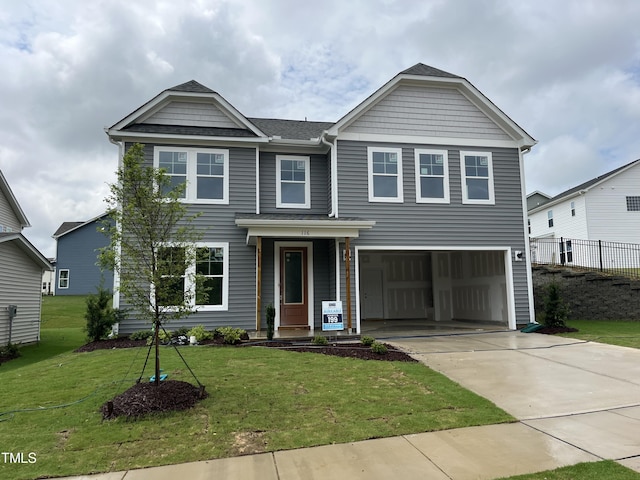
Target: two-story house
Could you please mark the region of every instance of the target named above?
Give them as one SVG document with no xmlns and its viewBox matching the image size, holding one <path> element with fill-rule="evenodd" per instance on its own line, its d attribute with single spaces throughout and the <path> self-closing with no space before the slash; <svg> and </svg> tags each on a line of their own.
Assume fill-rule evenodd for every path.
<svg viewBox="0 0 640 480">
<path fill-rule="evenodd" d="M 42 297 L 41 290 L 41 282 L 44 271 L 52 270 L 51 263 L 22 235 L 22 230 L 30 224 L 4 176 L 0 170 L 0 347 L 9 344 L 31 343 L 40 340 L 40 326 Z"/>
<path fill-rule="evenodd" d="M 534 319 L 530 273 L 527 256 L 526 208 L 523 175 L 523 156 L 536 141 L 464 78 L 419 63 L 398 74 L 335 123 L 246 117 L 219 94 L 195 81 L 169 88 L 106 130 L 110 140 L 120 146 L 120 158 L 133 142 L 143 143 L 148 164 L 164 169 L 174 182 L 186 182 L 185 200 L 193 211 L 203 212 L 196 224 L 205 231 L 201 247 L 210 250 L 209 261 L 195 267 L 207 276 L 213 291 L 204 302 L 197 299 L 198 313 L 183 321 L 185 325 L 202 324 L 209 327 L 229 325 L 251 330 L 265 328 L 265 305 L 272 303 L 276 310 L 276 329 L 321 330 L 322 301 L 343 301 L 344 327 L 358 333 L 369 323 L 415 320 L 414 325 L 456 321 L 498 324 L 511 329 Z M 146 327 L 133 317 L 119 326 L 121 335 Z M 124 307 L 127 302 L 116 293 L 115 304 Z"/>
<path fill-rule="evenodd" d="M 105 213 L 88 221 L 63 222 L 53 235 L 56 242 L 56 270 L 55 295 L 83 295 L 95 293 L 100 286 L 111 290 L 113 286 L 113 272 L 101 269 L 98 263 L 98 256 L 100 249 L 107 247 L 110 243 L 108 236 L 103 233 L 105 229 L 103 223 L 108 220 L 108 215 Z"/>
</svg>

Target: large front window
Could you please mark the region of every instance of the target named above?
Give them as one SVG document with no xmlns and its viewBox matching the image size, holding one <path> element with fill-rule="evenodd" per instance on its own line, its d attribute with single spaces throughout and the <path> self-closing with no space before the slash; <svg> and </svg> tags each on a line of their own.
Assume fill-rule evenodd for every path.
<svg viewBox="0 0 640 480">
<path fill-rule="evenodd" d="M 181 184 L 186 184 L 186 188 L 181 196 L 186 202 L 195 203 L 206 203 L 229 204 L 229 151 L 225 149 L 201 149 L 174 147 L 154 147 L 154 167 L 163 169 L 171 181 L 166 190 L 170 190 Z"/>
<path fill-rule="evenodd" d="M 402 150 L 398 148 L 368 147 L 368 180 L 369 202 L 403 202 L 402 163 Z"/>
<path fill-rule="evenodd" d="M 460 152 L 461 162 L 461 168 L 463 180 L 463 203 L 495 204 L 492 166 L 492 156 L 490 152 Z"/>
<path fill-rule="evenodd" d="M 310 161 L 309 157 L 285 156 L 278 155 L 276 158 L 277 180 L 276 193 L 277 197 L 276 199 L 278 208 L 310 208 Z"/>
<path fill-rule="evenodd" d="M 224 266 L 225 262 L 224 248 L 219 247 L 215 248 L 199 248 L 196 263 L 196 273 L 203 277 L 204 293 L 196 293 L 196 305 L 204 305 L 219 306 L 223 305 L 223 297 L 225 270 Z"/>
<path fill-rule="evenodd" d="M 416 175 L 416 203 L 449 203 L 449 197 L 448 155 L 446 150 L 431 150 L 415 149 Z"/>
</svg>

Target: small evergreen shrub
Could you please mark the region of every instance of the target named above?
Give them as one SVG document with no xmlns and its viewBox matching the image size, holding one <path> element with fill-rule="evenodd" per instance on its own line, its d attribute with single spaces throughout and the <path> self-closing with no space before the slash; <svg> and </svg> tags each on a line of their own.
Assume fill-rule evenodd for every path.
<svg viewBox="0 0 640 480">
<path fill-rule="evenodd" d="M 0 357 L 6 357 L 7 359 L 11 359 L 20 357 L 21 355 L 17 344 L 9 343 L 5 346 L 0 348 Z"/>
<path fill-rule="evenodd" d="M 322 335 L 316 335 L 312 341 L 312 343 L 313 345 L 322 346 L 328 345 L 328 341 L 326 337 Z"/>
<path fill-rule="evenodd" d="M 377 341 L 374 341 L 371 345 L 371 350 L 375 353 L 382 355 L 387 353 L 388 351 L 387 347 L 382 343 Z"/>
<path fill-rule="evenodd" d="M 132 340 L 147 340 L 153 336 L 153 332 L 154 331 L 146 329 L 148 330 L 141 330 L 134 332 L 133 333 L 129 335 L 129 339 Z"/>
<path fill-rule="evenodd" d="M 111 306 L 112 300 L 112 296 L 109 290 L 99 287 L 97 293 L 89 295 L 86 300 L 86 310 L 85 314 L 86 326 L 86 330 L 90 341 L 98 341 L 108 336 L 112 327 L 118 320 L 118 316 L 115 311 Z"/>
<path fill-rule="evenodd" d="M 197 342 L 201 342 L 206 340 L 210 340 L 214 338 L 214 334 L 211 332 L 206 330 L 203 325 L 197 325 L 189 330 L 187 333 L 187 337 L 195 336 Z"/>
<path fill-rule="evenodd" d="M 375 342 L 375 338 L 368 336 L 365 336 L 361 337 L 361 344 L 365 346 L 370 346 Z"/>
<path fill-rule="evenodd" d="M 242 329 L 228 326 L 229 327 L 220 327 L 215 330 L 215 335 L 223 338 L 223 342 L 226 344 L 235 344 L 240 343 L 243 338 L 248 340 L 248 336 L 246 331 Z"/>
<path fill-rule="evenodd" d="M 272 341 L 274 334 L 274 328 L 276 311 L 272 303 L 267 306 L 266 311 L 267 333 L 267 339 Z"/>
<path fill-rule="evenodd" d="M 545 298 L 545 302 L 543 324 L 547 327 L 563 328 L 567 326 L 565 323 L 568 317 L 569 312 L 568 308 L 562 299 L 560 287 L 557 283 L 553 282 L 548 285 Z"/>
</svg>

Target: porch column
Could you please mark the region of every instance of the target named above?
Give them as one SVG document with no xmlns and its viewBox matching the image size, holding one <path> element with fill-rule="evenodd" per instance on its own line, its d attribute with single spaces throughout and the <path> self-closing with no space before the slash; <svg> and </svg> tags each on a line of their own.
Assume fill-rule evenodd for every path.
<svg viewBox="0 0 640 480">
<path fill-rule="evenodd" d="M 348 333 L 351 334 L 352 332 L 352 323 L 351 300 L 351 285 L 350 262 L 350 238 L 345 236 L 345 265 L 346 273 L 345 271 L 346 285 L 346 297 L 347 319 L 347 325 Z"/>
<path fill-rule="evenodd" d="M 258 236 L 256 240 L 256 263 L 257 275 L 256 282 L 257 280 L 256 291 L 256 328 L 259 333 L 261 329 L 261 295 L 262 273 L 262 237 Z"/>
</svg>

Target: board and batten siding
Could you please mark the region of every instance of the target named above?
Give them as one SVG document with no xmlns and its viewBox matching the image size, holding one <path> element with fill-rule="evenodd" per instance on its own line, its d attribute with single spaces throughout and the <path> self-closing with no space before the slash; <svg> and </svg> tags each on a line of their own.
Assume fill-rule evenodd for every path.
<svg viewBox="0 0 640 480">
<path fill-rule="evenodd" d="M 42 296 L 41 291 L 42 269 L 13 242 L 5 242 L 0 245 L 0 264 L 2 268 L 0 272 L 0 346 L 6 345 L 9 340 L 9 317 L 6 305 L 18 305 L 17 316 L 14 318 L 11 337 L 11 342 L 15 344 L 35 342 L 40 339 L 40 325 Z"/>
<path fill-rule="evenodd" d="M 22 227 L 13 209 L 5 195 L 0 191 L 0 226 L 3 228 L 0 228 L 0 232 L 6 231 L 10 231 L 18 233 L 22 232 Z"/>
<path fill-rule="evenodd" d="M 281 213 L 286 214 L 327 214 L 330 188 L 328 175 L 329 161 L 326 155 L 286 154 L 281 155 L 310 157 L 310 200 L 311 204 L 309 209 L 301 208 L 276 208 L 276 199 L 277 195 L 276 153 L 266 152 L 260 152 L 260 213 L 267 214 Z"/>
<path fill-rule="evenodd" d="M 234 122 L 214 104 L 210 103 L 174 101 L 144 120 L 144 123 L 151 124 L 193 126 L 226 128 L 240 128 L 240 126 Z"/>
<path fill-rule="evenodd" d="M 468 99 L 455 88 L 400 85 L 388 94 L 344 129 L 345 133 L 401 135 L 502 140 L 512 140 L 507 134 Z"/>
<path fill-rule="evenodd" d="M 522 251 L 526 248 L 520 175 L 519 155 L 516 148 L 478 148 L 464 147 L 463 151 L 486 151 L 492 153 L 495 205 L 471 205 L 462 203 L 462 181 L 460 167 L 460 146 L 437 146 L 418 144 L 376 143 L 380 147 L 402 147 L 404 203 L 368 203 L 368 171 L 367 148 L 372 143 L 338 140 L 339 212 L 341 217 L 355 217 L 377 221 L 373 229 L 361 231 L 359 238 L 352 240 L 352 252 L 355 246 L 389 246 L 430 247 L 507 247 Z M 414 152 L 415 148 L 429 148 L 444 149 L 448 150 L 450 204 L 416 203 L 415 168 Z M 527 280 L 527 262 L 513 262 L 513 279 L 517 323 L 529 323 L 529 310 Z M 344 263 L 341 262 L 342 291 L 344 296 Z"/>
<path fill-rule="evenodd" d="M 247 329 L 255 329 L 256 281 L 255 258 L 255 247 L 246 245 L 246 229 L 238 228 L 235 224 L 236 212 L 255 213 L 256 185 L 256 169 L 255 162 L 256 154 L 254 148 L 229 148 L 229 190 L 230 200 L 228 205 L 190 204 L 188 209 L 190 214 L 200 213 L 194 224 L 202 233 L 202 242 L 229 242 L 229 284 L 228 311 L 216 311 L 198 312 L 182 320 L 171 322 L 166 328 L 173 330 L 182 326 L 190 327 L 201 324 L 206 328 L 212 330 L 218 327 L 225 326 Z M 120 324 L 119 335 L 125 335 L 151 326 L 131 314 L 128 320 Z M 154 145 L 146 145 L 145 150 L 145 159 L 148 164 L 152 166 Z M 127 308 L 126 303 L 121 299 L 121 308 Z"/>
</svg>

